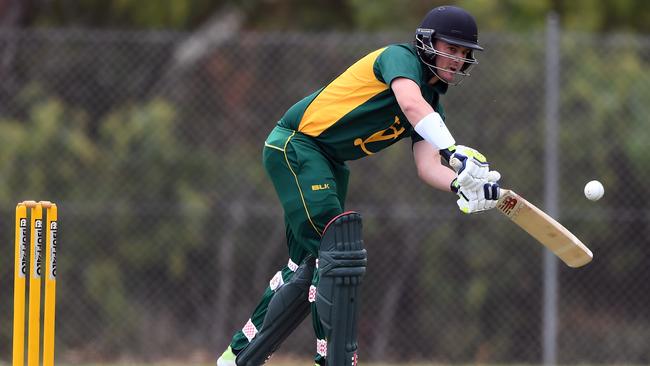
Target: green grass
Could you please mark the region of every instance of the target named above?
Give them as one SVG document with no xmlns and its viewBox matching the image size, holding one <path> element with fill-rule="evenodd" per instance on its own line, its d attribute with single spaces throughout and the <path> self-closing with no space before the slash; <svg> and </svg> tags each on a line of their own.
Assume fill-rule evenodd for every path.
<svg viewBox="0 0 650 366">
<path fill-rule="evenodd" d="M 57 366 L 216 366 L 216 363 L 187 363 L 178 361 L 180 362 L 135 363 L 124 362 L 110 363 L 94 363 L 82 364 L 76 363 L 72 364 L 62 363 L 58 363 Z M 452 364 L 430 363 L 421 362 L 415 363 L 368 363 L 360 362 L 358 366 L 479 366 L 538 366 L 540 365 L 526 364 Z M 299 360 L 295 359 L 286 360 L 288 359 L 276 360 L 272 359 L 264 365 L 267 366 L 312 366 L 314 362 L 310 359 Z M 614 366 L 641 366 L 639 365 L 634 365 L 618 364 Z M 10 364 L 0 362 L 0 366 L 10 366 Z M 582 366 L 590 366 L 588 365 L 579 365 Z M 606 365 L 598 365 L 602 366 Z"/>
<path fill-rule="evenodd" d="M 179 361 L 179 362 L 134 363 L 125 362 L 107 363 L 94 363 L 82 364 L 76 363 L 72 364 L 64 363 L 58 363 L 57 366 L 216 366 L 216 363 L 188 363 Z M 266 366 L 312 366 L 314 362 L 310 359 L 279 358 L 277 359 L 273 358 L 264 365 Z M 470 365 L 463 365 L 459 364 L 453 365 L 449 364 L 429 363 L 403 363 L 399 364 L 395 363 L 366 363 L 360 362 L 359 366 L 478 366 L 474 364 Z M 486 366 L 532 366 L 530 365 L 525 365 L 510 364 L 506 365 L 483 365 Z M 10 366 L 10 363 L 0 362 L 0 366 Z M 616 365 L 619 366 L 626 366 L 624 365 Z"/>
<path fill-rule="evenodd" d="M 89 363 L 85 364 L 79 363 L 58 363 L 57 366 L 216 366 L 216 363 L 190 363 L 180 361 L 176 362 L 134 363 L 127 362 L 105 363 Z M 431 363 L 422 362 L 414 363 L 368 363 L 360 362 L 359 366 L 479 366 L 542 366 L 533 364 L 453 364 Z M 312 360 L 307 358 L 303 359 L 283 357 L 274 357 L 264 365 L 267 366 L 313 366 Z M 643 366 L 634 364 L 626 364 L 617 364 L 614 366 Z M 9 366 L 12 364 L 5 362 L 0 362 L 0 366 Z M 579 366 L 591 366 L 587 364 L 580 364 Z M 597 366 L 606 366 L 606 364 L 600 364 Z"/>
</svg>

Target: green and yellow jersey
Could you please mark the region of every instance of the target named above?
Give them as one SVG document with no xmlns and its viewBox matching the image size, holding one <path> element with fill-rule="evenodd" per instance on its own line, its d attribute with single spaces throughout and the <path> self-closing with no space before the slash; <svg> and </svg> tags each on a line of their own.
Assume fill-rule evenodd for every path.
<svg viewBox="0 0 650 366">
<path fill-rule="evenodd" d="M 291 107 L 277 124 L 280 126 L 297 131 L 313 138 L 326 154 L 338 161 L 355 160 L 375 153 L 406 137 L 412 137 L 414 142 L 422 139 L 414 130 L 402 112 L 390 87 L 392 80 L 401 76 L 413 80 L 420 86 L 423 96 L 444 119 L 444 112 L 438 98 L 447 91 L 447 83 L 426 84 L 430 75 L 421 63 L 413 46 L 409 44 L 395 44 L 374 51 L 359 60 L 326 86 L 303 99 Z"/>
</svg>

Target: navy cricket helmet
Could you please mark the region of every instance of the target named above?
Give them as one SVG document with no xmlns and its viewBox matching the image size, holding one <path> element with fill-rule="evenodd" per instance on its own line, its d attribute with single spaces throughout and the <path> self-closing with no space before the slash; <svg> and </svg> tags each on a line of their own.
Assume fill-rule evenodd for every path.
<svg viewBox="0 0 650 366">
<path fill-rule="evenodd" d="M 465 76 L 469 76 L 469 69 L 474 65 L 478 63 L 473 54 L 474 50 L 482 51 L 483 49 L 478 43 L 478 30 L 476 22 L 473 16 L 463 9 L 455 6 L 441 6 L 431 10 L 424 18 L 420 27 L 416 30 L 415 39 L 415 45 L 419 56 L 422 62 L 437 76 L 436 70 L 441 70 L 451 72 L 459 77 L 457 81 L 448 83 L 455 85 L 459 84 Z M 471 49 L 466 58 L 454 56 L 435 49 L 434 44 L 436 40 L 441 40 L 453 45 L 465 47 Z M 464 63 L 460 70 L 456 71 L 443 69 L 435 66 L 435 56 L 446 57 L 460 61 Z M 438 78 L 445 82 L 443 78 Z"/>
</svg>

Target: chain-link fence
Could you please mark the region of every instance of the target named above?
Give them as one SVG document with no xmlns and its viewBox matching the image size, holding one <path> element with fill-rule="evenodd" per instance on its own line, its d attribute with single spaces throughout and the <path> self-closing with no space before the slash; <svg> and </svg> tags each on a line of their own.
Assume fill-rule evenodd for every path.
<svg viewBox="0 0 650 366">
<path fill-rule="evenodd" d="M 296 101 L 326 83 L 362 55 L 387 43 L 411 41 L 409 34 L 241 34 L 212 41 L 174 33 L 134 33 L 46 30 L 0 33 L 0 209 L 0 290 L 0 348 L 3 361 L 11 357 L 13 205 L 23 199 L 46 199 L 58 202 L 61 227 L 58 252 L 57 360 L 61 362 L 138 361 L 182 360 L 186 362 L 211 361 L 225 348 L 233 332 L 243 326 L 271 277 L 287 261 L 282 210 L 260 163 L 263 141 L 279 117 Z M 367 361 L 410 361 L 467 363 L 539 363 L 542 357 L 543 248 L 497 212 L 465 216 L 456 209 L 454 196 L 427 188 L 416 176 L 408 141 L 372 157 L 349 163 L 352 172 L 347 207 L 362 212 L 369 265 L 362 290 L 362 307 L 359 327 L 360 357 Z M 559 217 L 564 224 L 593 249 L 595 260 L 578 271 L 559 265 L 557 359 L 562 363 L 650 363 L 649 226 L 648 193 L 650 89 L 650 39 L 637 37 L 561 34 Z M 443 98 L 450 128 L 460 143 L 479 148 L 504 177 L 501 182 L 541 206 L 544 199 L 545 33 L 487 35 L 480 39 L 486 49 L 471 77 Z M 304 323 L 277 353 L 308 359 L 316 350 L 309 320 Z M 587 202 L 581 188 L 590 179 L 600 179 L 608 190 L 601 202 Z"/>
</svg>

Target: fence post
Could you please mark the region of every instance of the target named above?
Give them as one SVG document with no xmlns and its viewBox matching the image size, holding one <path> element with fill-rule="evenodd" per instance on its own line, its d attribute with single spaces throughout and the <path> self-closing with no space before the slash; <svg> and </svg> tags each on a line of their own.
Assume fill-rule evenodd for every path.
<svg viewBox="0 0 650 366">
<path fill-rule="evenodd" d="M 547 213 L 554 218 L 559 218 L 559 207 L 558 203 L 559 189 L 558 141 L 559 109 L 559 76 L 560 47 L 558 15 L 551 11 L 547 17 L 545 75 L 545 141 L 544 168 L 545 175 L 544 204 Z M 543 262 L 544 272 L 542 329 L 543 365 L 548 366 L 554 366 L 557 362 L 558 286 L 558 261 L 549 250 L 545 250 Z"/>
</svg>

